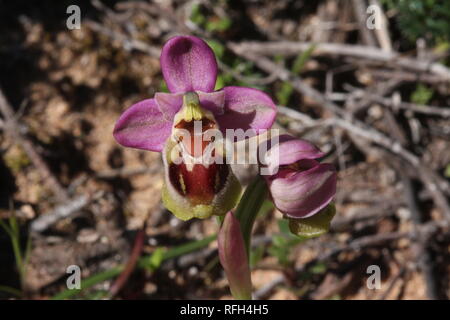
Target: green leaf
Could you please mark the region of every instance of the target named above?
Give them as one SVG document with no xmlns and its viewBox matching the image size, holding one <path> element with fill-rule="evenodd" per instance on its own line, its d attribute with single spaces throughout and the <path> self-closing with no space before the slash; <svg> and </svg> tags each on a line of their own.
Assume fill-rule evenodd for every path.
<svg viewBox="0 0 450 320">
<path fill-rule="evenodd" d="M 278 221 L 278 225 L 279 229 L 282 234 L 291 235 L 291 233 L 289 227 L 289 221 L 286 219 L 279 219 Z"/>
<path fill-rule="evenodd" d="M 212 18 L 214 19 L 209 20 L 206 25 L 206 30 L 210 32 L 218 31 L 220 32 L 225 31 L 231 27 L 232 21 L 227 17 L 223 17 L 225 18 L 218 19 Z"/>
<path fill-rule="evenodd" d="M 267 199 L 265 199 L 257 215 L 259 218 L 263 218 L 265 217 L 274 210 L 275 207 L 272 201 Z"/>
<path fill-rule="evenodd" d="M 254 268 L 262 258 L 264 254 L 264 246 L 259 246 L 250 251 L 250 256 L 249 263 L 251 268 Z"/>
<path fill-rule="evenodd" d="M 273 236 L 271 245 L 268 250 L 269 254 L 277 258 L 280 264 L 285 265 L 289 265 L 290 261 L 290 254 L 292 249 L 297 245 L 307 239 L 306 238 L 298 237 L 294 236 L 290 231 L 289 226 L 289 219 L 278 219 L 278 226 L 281 233 Z"/>
<path fill-rule="evenodd" d="M 88 300 L 99 300 L 104 298 L 108 296 L 108 291 L 104 290 L 100 290 L 88 294 L 84 296 L 83 295 L 83 299 Z"/>
<path fill-rule="evenodd" d="M 149 262 L 148 267 L 152 272 L 156 271 L 160 266 L 164 259 L 165 250 L 162 248 L 157 248 L 152 254 L 149 258 Z"/>
<path fill-rule="evenodd" d="M 277 55 L 274 55 L 274 60 L 276 63 L 280 63 L 284 62 L 284 58 L 285 59 L 283 55 L 279 54 L 275 54 Z"/>
<path fill-rule="evenodd" d="M 22 285 L 24 280 L 28 258 L 31 246 L 31 237 L 28 237 L 26 246 L 24 252 L 22 252 L 21 244 L 20 242 L 21 238 L 20 233 L 20 227 L 16 217 L 14 213 L 14 209 L 11 209 L 11 214 L 8 220 L 8 225 L 0 218 L 0 227 L 2 227 L 8 235 L 10 239 L 15 259 L 16 265 Z"/>
<path fill-rule="evenodd" d="M 311 56 L 317 45 L 313 44 L 308 48 L 308 49 L 298 55 L 295 60 L 293 66 L 292 70 L 294 74 L 300 74 L 303 70 L 304 66 Z"/>
<path fill-rule="evenodd" d="M 176 247 L 169 250 L 164 253 L 164 261 L 178 257 L 183 255 L 203 248 L 207 246 L 213 241 L 217 238 L 217 235 L 212 235 L 210 236 L 205 238 L 201 240 L 193 241 Z"/>
<path fill-rule="evenodd" d="M 311 267 L 309 271 L 313 274 L 322 274 L 326 272 L 327 268 L 327 267 L 324 262 L 320 262 Z"/>
<path fill-rule="evenodd" d="M 247 187 L 239 203 L 235 212 L 235 217 L 239 220 L 245 244 L 246 244 L 247 253 L 251 252 L 250 251 L 251 236 L 253 225 L 257 215 L 259 212 L 263 203 L 267 196 L 268 189 L 266 183 L 262 177 L 258 175 Z"/>
<path fill-rule="evenodd" d="M 441 41 L 448 41 L 450 38 L 450 2 L 437 0 L 381 0 L 388 10 L 394 10 L 398 13 L 393 17 L 400 31 L 412 46 L 418 38 L 426 39 L 429 44 L 433 45 Z"/>
<path fill-rule="evenodd" d="M 118 266 L 105 271 L 94 275 L 86 279 L 81 281 L 81 289 L 67 289 L 56 295 L 52 297 L 52 300 L 62 300 L 70 298 L 79 294 L 84 290 L 104 281 L 108 280 L 117 276 L 124 270 L 124 266 Z"/>
<path fill-rule="evenodd" d="M 225 85 L 224 77 L 222 75 L 218 75 L 215 86 L 215 89 L 213 90 L 217 90 L 216 91 L 221 89 L 226 86 Z"/>
<path fill-rule="evenodd" d="M 278 262 L 282 265 L 285 266 L 289 265 L 290 261 L 290 253 L 291 247 L 289 246 L 282 245 L 280 246 L 275 243 L 273 243 L 273 245 L 269 247 L 268 252 L 271 255 L 277 258 Z M 277 242 L 280 243 L 282 242 Z"/>
<path fill-rule="evenodd" d="M 222 60 L 223 57 L 225 52 L 225 48 L 224 45 L 219 42 L 215 40 L 206 40 L 207 44 L 210 46 L 213 51 L 215 55 L 218 59 Z"/>
<path fill-rule="evenodd" d="M 418 84 L 415 91 L 411 94 L 411 100 L 413 103 L 420 104 L 426 104 L 429 102 L 433 95 L 434 91 L 431 89 L 422 84 Z"/>
<path fill-rule="evenodd" d="M 166 82 L 163 80 L 161 80 L 160 84 L 159 88 L 160 86 L 159 91 L 162 92 L 169 93 L 169 92 Z"/>
<path fill-rule="evenodd" d="M 200 4 L 196 3 L 192 4 L 191 13 L 190 19 L 193 23 L 199 26 L 203 25 L 206 19 L 204 15 L 202 13 Z"/>
<path fill-rule="evenodd" d="M 272 242 L 274 246 L 281 247 L 286 247 L 288 243 L 287 238 L 282 235 L 274 235 L 272 238 Z"/>
<path fill-rule="evenodd" d="M 12 287 L 1 285 L 0 286 L 0 292 L 4 292 L 8 294 L 12 295 L 19 298 L 22 296 L 22 292 L 19 290 Z"/>
<path fill-rule="evenodd" d="M 292 86 L 290 82 L 284 82 L 280 85 L 282 86 L 277 90 L 276 95 L 277 101 L 278 99 L 279 104 L 283 105 L 287 105 L 293 92 L 294 92 L 294 88 Z"/>
</svg>

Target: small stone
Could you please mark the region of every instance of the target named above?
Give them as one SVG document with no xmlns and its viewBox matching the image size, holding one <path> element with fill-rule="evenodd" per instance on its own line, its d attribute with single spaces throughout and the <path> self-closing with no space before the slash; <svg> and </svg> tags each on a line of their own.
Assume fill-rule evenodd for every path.
<svg viewBox="0 0 450 320">
<path fill-rule="evenodd" d="M 410 210 L 404 207 L 400 207 L 397 211 L 397 214 L 400 219 L 404 221 L 410 219 Z"/>
<path fill-rule="evenodd" d="M 154 283 L 148 282 L 145 284 L 144 291 L 147 294 L 153 294 L 157 291 L 157 287 Z"/>
<path fill-rule="evenodd" d="M 35 212 L 31 205 L 22 205 L 19 210 L 23 215 L 26 219 L 33 219 L 35 216 Z"/>
<path fill-rule="evenodd" d="M 91 243 L 96 242 L 99 238 L 99 234 L 93 229 L 83 229 L 78 233 L 77 237 L 77 241 L 81 243 Z"/>
<path fill-rule="evenodd" d="M 194 266 L 193 266 L 189 268 L 188 272 L 189 276 L 195 276 L 198 272 L 198 268 Z"/>
<path fill-rule="evenodd" d="M 381 106 L 377 104 L 376 104 L 369 108 L 368 112 L 371 117 L 375 119 L 381 119 L 381 118 L 383 115 L 383 111 Z"/>
</svg>

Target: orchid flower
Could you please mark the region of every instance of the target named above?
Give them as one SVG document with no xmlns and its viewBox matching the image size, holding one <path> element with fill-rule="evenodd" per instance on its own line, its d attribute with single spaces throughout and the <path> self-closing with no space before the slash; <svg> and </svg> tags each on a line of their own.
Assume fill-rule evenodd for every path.
<svg viewBox="0 0 450 320">
<path fill-rule="evenodd" d="M 315 159 L 322 158 L 325 154 L 312 144 L 304 140 L 297 139 L 288 135 L 281 135 L 279 139 L 279 143 L 273 146 L 267 151 L 265 159 L 268 171 L 272 174 L 265 177 L 273 201 L 278 210 L 289 219 L 291 231 L 296 234 L 302 234 L 306 236 L 317 236 L 327 231 L 331 220 L 335 212 L 334 206 L 330 204 L 336 192 L 337 175 L 333 164 L 320 163 Z"/>
<path fill-rule="evenodd" d="M 225 161 L 203 161 L 215 157 L 224 157 L 225 148 L 210 149 L 214 138 L 206 139 L 210 130 L 215 130 L 224 133 L 228 130 L 251 129 L 258 133 L 271 127 L 276 115 L 276 108 L 271 98 L 261 91 L 244 87 L 226 87 L 214 92 L 217 75 L 217 64 L 213 51 L 203 40 L 192 36 L 176 36 L 167 41 L 162 50 L 160 61 L 162 73 L 170 93 L 156 93 L 154 98 L 143 100 L 131 106 L 121 115 L 114 128 L 114 138 L 123 146 L 159 152 L 163 152 L 165 176 L 162 197 L 164 204 L 174 215 L 183 220 L 194 218 L 205 218 L 215 215 L 223 215 L 235 206 L 240 194 L 241 188 L 230 167 Z M 186 132 L 191 136 L 186 139 Z"/>
<path fill-rule="evenodd" d="M 238 299 L 251 299 L 251 275 L 248 261 L 252 229 L 256 217 L 269 192 L 276 207 L 288 218 L 291 231 L 300 236 L 317 236 L 327 229 L 335 211 L 331 203 L 336 191 L 336 172 L 332 164 L 323 164 L 316 161 L 325 154 L 308 142 L 285 135 L 279 137 L 278 142 L 267 151 L 264 147 L 264 167 L 270 175 L 256 177 L 241 196 L 241 187 L 227 162 L 230 144 L 252 136 L 247 134 L 233 136 L 231 142 L 227 134 L 231 131 L 251 132 L 256 135 L 270 128 L 275 120 L 276 106 L 268 95 L 259 90 L 243 87 L 226 87 L 215 91 L 217 72 L 217 64 L 213 51 L 203 40 L 192 36 L 177 36 L 167 41 L 162 49 L 160 60 L 162 73 L 170 93 L 156 93 L 153 98 L 141 101 L 131 106 L 121 115 L 114 128 L 114 138 L 123 146 L 162 153 L 164 168 L 164 184 L 162 192 L 162 200 L 167 209 L 180 219 L 207 218 L 213 215 L 223 216 L 228 212 L 221 227 L 218 237 L 219 258 L 228 278 L 233 296 Z M 228 141 L 223 140 L 224 133 Z"/>
</svg>

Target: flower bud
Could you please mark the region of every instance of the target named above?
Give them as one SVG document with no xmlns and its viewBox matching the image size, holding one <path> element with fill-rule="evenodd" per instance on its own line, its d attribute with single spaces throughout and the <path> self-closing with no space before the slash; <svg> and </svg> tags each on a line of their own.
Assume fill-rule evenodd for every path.
<svg viewBox="0 0 450 320">
<path fill-rule="evenodd" d="M 221 264 L 224 269 L 228 279 L 231 292 L 234 298 L 242 300 L 251 299 L 251 292 L 252 288 L 251 281 L 251 277 L 247 253 L 245 247 L 244 241 L 239 222 L 234 216 L 232 212 L 229 212 L 226 216 L 218 236 L 218 244 L 219 256 Z"/>
<path fill-rule="evenodd" d="M 267 153 L 266 160 L 268 166 L 274 174 L 265 177 L 275 206 L 284 214 L 290 218 L 307 218 L 316 214 L 330 203 L 336 192 L 336 170 L 332 164 L 322 164 L 314 159 L 325 155 L 309 142 L 284 135 L 280 137 L 280 143 L 271 148 Z"/>
</svg>

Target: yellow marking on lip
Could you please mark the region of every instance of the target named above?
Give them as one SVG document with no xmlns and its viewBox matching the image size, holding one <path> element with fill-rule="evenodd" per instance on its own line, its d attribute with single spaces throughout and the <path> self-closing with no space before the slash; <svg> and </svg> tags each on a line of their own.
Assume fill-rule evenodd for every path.
<svg viewBox="0 0 450 320">
<path fill-rule="evenodd" d="M 179 180 L 182 191 L 183 194 L 186 195 L 186 187 L 182 173 L 180 171 L 179 176 Z"/>
</svg>

